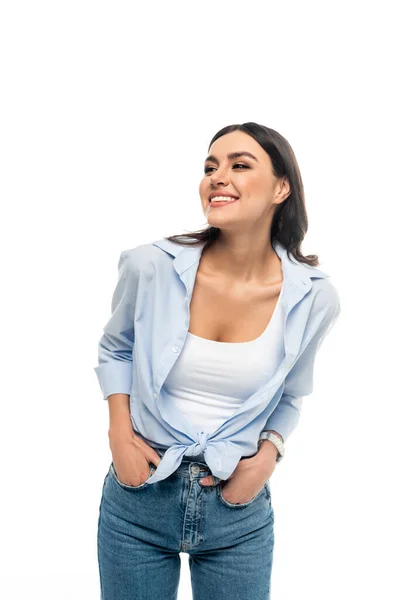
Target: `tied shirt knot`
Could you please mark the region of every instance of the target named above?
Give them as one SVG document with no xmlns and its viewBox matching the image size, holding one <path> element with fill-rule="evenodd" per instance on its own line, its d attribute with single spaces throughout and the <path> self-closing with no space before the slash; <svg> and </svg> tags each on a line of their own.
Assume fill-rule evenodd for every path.
<svg viewBox="0 0 400 600">
<path fill-rule="evenodd" d="M 204 452 L 207 446 L 207 442 L 209 435 L 208 433 L 202 431 L 197 433 L 198 441 L 188 447 L 184 455 L 191 456 L 195 456 L 200 454 Z"/>
</svg>

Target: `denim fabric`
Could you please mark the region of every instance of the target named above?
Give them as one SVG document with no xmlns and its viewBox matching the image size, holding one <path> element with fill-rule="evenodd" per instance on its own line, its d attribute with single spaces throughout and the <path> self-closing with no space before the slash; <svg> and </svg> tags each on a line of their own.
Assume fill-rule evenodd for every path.
<svg viewBox="0 0 400 600">
<path fill-rule="evenodd" d="M 224 481 L 214 476 L 214 486 L 202 486 L 198 479 L 212 474 L 207 464 L 185 456 L 176 470 L 168 477 L 151 485 L 145 482 L 137 486 L 129 486 L 119 481 L 112 462 L 104 481 L 99 512 L 97 541 L 101 592 L 101 600 L 177 600 L 182 551 L 188 553 L 193 600 L 269 600 L 274 541 L 274 516 L 269 480 L 255 497 L 243 504 L 232 504 L 223 497 Z M 157 467 L 150 462 L 150 477 Z M 165 451 L 155 448 L 161 458 Z"/>
</svg>

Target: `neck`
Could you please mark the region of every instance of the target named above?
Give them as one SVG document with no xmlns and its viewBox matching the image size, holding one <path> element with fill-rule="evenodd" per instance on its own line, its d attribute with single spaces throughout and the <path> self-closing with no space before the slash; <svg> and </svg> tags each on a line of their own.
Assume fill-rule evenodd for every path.
<svg viewBox="0 0 400 600">
<path fill-rule="evenodd" d="M 203 253 L 207 255 L 206 266 L 206 270 L 211 274 L 223 277 L 228 280 L 239 281 L 245 283 L 272 282 L 281 280 L 281 261 L 272 246 L 269 239 L 251 239 L 243 237 L 228 238 L 221 236 Z"/>
</svg>

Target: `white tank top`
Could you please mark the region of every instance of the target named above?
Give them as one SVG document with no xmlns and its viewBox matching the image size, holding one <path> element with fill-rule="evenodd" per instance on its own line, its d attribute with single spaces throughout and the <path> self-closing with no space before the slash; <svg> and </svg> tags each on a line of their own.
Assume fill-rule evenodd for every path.
<svg viewBox="0 0 400 600">
<path fill-rule="evenodd" d="M 165 381 L 164 386 L 177 409 L 200 431 L 212 433 L 236 411 L 241 404 L 266 382 L 275 371 L 284 356 L 283 323 L 283 311 L 281 303 L 283 285 L 272 316 L 264 332 L 255 340 L 240 343 L 218 342 L 197 336 L 189 332 L 181 353 Z"/>
</svg>

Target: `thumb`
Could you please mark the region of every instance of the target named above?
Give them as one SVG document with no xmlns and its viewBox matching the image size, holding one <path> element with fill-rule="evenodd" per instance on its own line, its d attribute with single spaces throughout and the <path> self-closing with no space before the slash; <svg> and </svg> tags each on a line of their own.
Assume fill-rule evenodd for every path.
<svg viewBox="0 0 400 600">
<path fill-rule="evenodd" d="M 147 461 L 148 462 L 154 464 L 157 468 L 161 460 L 161 458 L 154 448 L 148 444 L 141 438 L 135 434 L 134 439 L 135 445 L 141 449 Z"/>
<path fill-rule="evenodd" d="M 157 467 L 161 461 L 161 457 L 159 455 L 154 449 L 151 453 L 150 461 Z"/>
</svg>

